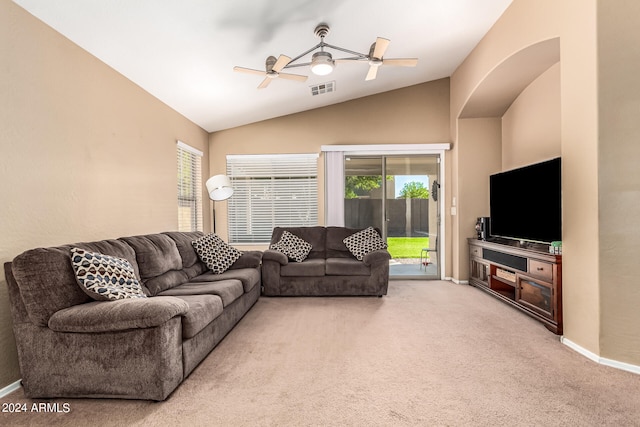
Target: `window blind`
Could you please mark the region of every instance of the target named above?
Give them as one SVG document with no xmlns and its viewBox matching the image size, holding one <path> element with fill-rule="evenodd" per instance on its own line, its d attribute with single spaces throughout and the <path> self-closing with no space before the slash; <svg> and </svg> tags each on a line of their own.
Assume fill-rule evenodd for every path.
<svg viewBox="0 0 640 427">
<path fill-rule="evenodd" d="M 234 192 L 228 203 L 229 233 L 229 241 L 235 243 L 269 243 L 274 227 L 314 226 L 318 224 L 318 197 L 317 170 L 318 154 L 298 154 L 294 155 L 227 155 L 227 174 L 230 178 Z"/>
<path fill-rule="evenodd" d="M 178 231 L 203 231 L 202 199 L 202 183 L 201 164 L 202 152 L 178 140 L 177 149 L 177 182 L 178 216 Z"/>
</svg>

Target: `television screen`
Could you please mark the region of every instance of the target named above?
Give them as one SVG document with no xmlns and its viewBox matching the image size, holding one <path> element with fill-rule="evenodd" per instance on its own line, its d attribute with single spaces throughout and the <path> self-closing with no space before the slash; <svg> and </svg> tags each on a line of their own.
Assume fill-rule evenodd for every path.
<svg viewBox="0 0 640 427">
<path fill-rule="evenodd" d="M 491 236 L 545 243 L 562 240 L 561 158 L 557 158 L 547 161 L 495 174 L 490 176 L 490 226 Z"/>
</svg>

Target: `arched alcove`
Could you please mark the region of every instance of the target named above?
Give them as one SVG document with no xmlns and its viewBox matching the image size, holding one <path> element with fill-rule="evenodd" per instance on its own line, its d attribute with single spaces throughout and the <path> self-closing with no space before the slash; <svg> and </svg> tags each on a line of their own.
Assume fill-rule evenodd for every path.
<svg viewBox="0 0 640 427">
<path fill-rule="evenodd" d="M 481 78 L 470 93 L 456 117 L 456 135 L 454 168 L 465 173 L 458 174 L 454 192 L 457 198 L 457 215 L 452 217 L 454 247 L 466 248 L 466 238 L 472 235 L 477 217 L 489 216 L 489 176 L 502 170 L 502 118 L 508 109 L 527 87 L 560 60 L 560 37 L 554 37 L 527 46 L 507 56 Z M 454 249 L 454 258 L 452 263 L 455 276 L 464 278 L 468 277 L 468 253 L 464 250 Z"/>
<path fill-rule="evenodd" d="M 554 64 L 560 61 L 560 41 L 557 37 L 533 44 L 518 51 L 505 59 L 493 68 L 478 84 L 472 92 L 463 107 L 458 118 L 502 117 L 509 107 L 524 89 Z"/>
</svg>

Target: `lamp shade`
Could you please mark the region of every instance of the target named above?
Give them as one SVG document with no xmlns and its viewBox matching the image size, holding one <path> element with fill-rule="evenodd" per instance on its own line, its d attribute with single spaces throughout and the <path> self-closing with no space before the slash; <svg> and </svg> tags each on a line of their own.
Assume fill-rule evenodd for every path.
<svg viewBox="0 0 640 427">
<path fill-rule="evenodd" d="M 205 184 L 210 198 L 215 201 L 220 201 L 225 200 L 232 196 L 234 191 L 231 185 L 230 179 L 225 175 L 215 175 L 208 179 Z"/>
</svg>

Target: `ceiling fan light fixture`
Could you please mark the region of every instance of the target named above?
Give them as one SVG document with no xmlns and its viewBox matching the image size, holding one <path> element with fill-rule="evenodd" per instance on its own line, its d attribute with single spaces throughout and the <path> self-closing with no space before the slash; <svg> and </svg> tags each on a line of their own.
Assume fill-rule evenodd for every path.
<svg viewBox="0 0 640 427">
<path fill-rule="evenodd" d="M 310 67 L 312 72 L 317 75 L 321 75 L 322 76 L 330 74 L 333 70 L 335 66 L 332 56 L 329 52 L 320 51 L 313 54 L 311 63 Z"/>
</svg>

